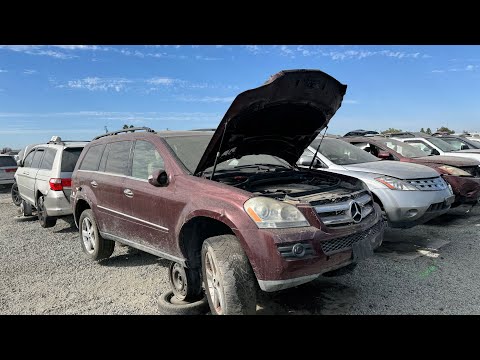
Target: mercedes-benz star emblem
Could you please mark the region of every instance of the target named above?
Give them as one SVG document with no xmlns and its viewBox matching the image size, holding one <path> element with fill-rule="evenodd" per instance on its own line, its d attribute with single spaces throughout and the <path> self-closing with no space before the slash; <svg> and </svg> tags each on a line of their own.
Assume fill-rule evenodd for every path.
<svg viewBox="0 0 480 360">
<path fill-rule="evenodd" d="M 350 210 L 351 215 L 354 222 L 355 223 L 359 223 L 362 219 L 362 211 L 360 206 L 357 202 L 353 201 L 351 205 Z"/>
</svg>

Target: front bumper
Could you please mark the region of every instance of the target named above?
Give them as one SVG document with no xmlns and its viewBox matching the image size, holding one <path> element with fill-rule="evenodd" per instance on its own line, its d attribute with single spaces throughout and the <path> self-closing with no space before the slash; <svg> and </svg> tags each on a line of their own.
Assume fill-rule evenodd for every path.
<svg viewBox="0 0 480 360">
<path fill-rule="evenodd" d="M 70 203 L 65 196 L 64 191 L 55 191 L 51 190 L 47 192 L 44 198 L 44 203 L 46 210 L 48 216 L 53 216 L 55 217 L 67 215 L 72 215 L 72 208 Z"/>
<path fill-rule="evenodd" d="M 268 292 L 280 290 L 296 286 L 310 281 L 327 272 L 346 266 L 353 262 L 352 244 L 360 240 L 369 241 L 372 249 L 377 248 L 383 242 L 384 223 L 381 217 L 381 212 L 379 207 L 375 205 L 375 212 L 359 224 L 334 228 L 323 227 L 320 229 L 313 227 L 271 230 L 250 230 L 240 231 L 240 235 L 245 241 L 247 247 L 246 251 L 251 263 L 261 289 Z M 302 257 L 296 257 L 288 254 L 282 250 L 296 244 L 301 244 L 310 250 Z"/>
<path fill-rule="evenodd" d="M 459 206 L 459 205 L 468 204 L 472 205 L 477 204 L 480 199 L 480 177 L 465 177 L 449 175 L 443 175 L 443 178 L 450 184 L 455 195 L 455 200 L 453 204 L 452 203 L 452 208 Z"/>
<path fill-rule="evenodd" d="M 402 191 L 386 189 L 375 189 L 373 191 L 381 201 L 387 216 L 389 226 L 396 228 L 409 228 L 426 222 L 447 212 L 450 208 L 455 198 L 455 197 L 448 188 L 444 190 L 434 191 Z"/>
</svg>

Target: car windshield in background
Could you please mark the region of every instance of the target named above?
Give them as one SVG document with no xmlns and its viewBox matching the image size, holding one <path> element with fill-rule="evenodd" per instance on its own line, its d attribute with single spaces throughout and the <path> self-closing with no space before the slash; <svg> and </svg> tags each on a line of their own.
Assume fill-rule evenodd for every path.
<svg viewBox="0 0 480 360">
<path fill-rule="evenodd" d="M 472 144 L 472 142 L 476 142 L 474 141 L 470 142 L 464 139 L 450 138 L 442 138 L 442 140 L 450 144 L 456 150 L 462 150 L 462 146 L 465 145 L 469 147 L 467 148 L 473 149 L 471 148 L 476 149 L 480 148 L 480 141 L 477 146 L 476 144 Z"/>
<path fill-rule="evenodd" d="M 195 135 L 193 136 L 187 136 L 165 137 L 164 139 L 179 159 L 188 170 L 192 173 L 195 171 L 197 166 L 211 139 L 212 135 Z"/>
<path fill-rule="evenodd" d="M 4 167 L 17 166 L 17 164 L 15 160 L 12 157 L 8 156 L 0 156 L 0 167 Z"/>
<path fill-rule="evenodd" d="M 431 137 L 433 138 L 428 138 L 429 141 L 436 146 L 441 150 L 445 152 L 449 152 L 456 151 L 455 148 L 446 142 L 438 138 L 437 138 Z"/>
<path fill-rule="evenodd" d="M 405 157 L 409 158 L 413 158 L 429 156 L 431 154 L 422 150 L 407 143 L 392 139 L 386 139 L 382 140 L 378 141 L 390 149 L 400 154 Z"/>
<path fill-rule="evenodd" d="M 294 169 L 288 163 L 277 157 L 265 154 L 257 154 L 255 155 L 247 155 L 240 158 L 229 159 L 225 161 L 218 163 L 216 168 L 216 172 L 220 172 L 233 171 L 242 169 L 244 170 L 251 169 L 252 171 L 263 170 L 268 171 L 278 169 Z M 205 172 L 210 172 L 213 170 L 213 166 L 208 168 L 207 168 Z"/>
<path fill-rule="evenodd" d="M 77 161 L 83 149 L 84 148 L 65 148 L 62 155 L 61 172 L 73 172 L 74 169 Z"/>
<path fill-rule="evenodd" d="M 329 138 L 324 138 L 320 147 L 319 152 L 336 165 L 347 165 L 363 163 L 376 161 L 380 161 L 380 159 L 353 145 L 342 140 Z M 320 139 L 316 139 L 310 144 L 315 150 L 320 143 Z"/>
</svg>

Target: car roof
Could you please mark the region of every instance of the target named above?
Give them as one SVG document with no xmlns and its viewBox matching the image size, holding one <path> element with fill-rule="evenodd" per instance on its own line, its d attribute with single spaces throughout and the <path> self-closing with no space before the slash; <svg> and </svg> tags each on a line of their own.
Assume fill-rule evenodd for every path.
<svg viewBox="0 0 480 360">
<path fill-rule="evenodd" d="M 157 135 L 163 138 L 175 137 L 192 136 L 200 136 L 213 135 L 214 131 L 206 130 L 208 131 L 200 130 L 186 130 L 184 131 L 162 131 L 156 132 Z"/>
</svg>

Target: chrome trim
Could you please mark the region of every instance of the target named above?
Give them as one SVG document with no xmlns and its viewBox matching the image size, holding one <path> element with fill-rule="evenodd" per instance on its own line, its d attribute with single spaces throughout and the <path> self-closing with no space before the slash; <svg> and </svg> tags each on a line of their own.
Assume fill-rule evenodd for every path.
<svg viewBox="0 0 480 360">
<path fill-rule="evenodd" d="M 437 178 L 428 178 L 418 179 L 406 180 L 406 182 L 412 185 L 419 190 L 424 191 L 436 191 L 443 190 L 447 188 L 447 184 L 445 180 L 444 179 L 440 177 L 435 177 Z"/>
<path fill-rule="evenodd" d="M 103 232 L 99 232 L 101 236 L 107 239 L 119 242 L 138 249 L 145 252 L 164 258 L 170 260 L 177 262 L 186 267 L 186 259 L 184 259 L 174 256 L 168 254 L 150 247 L 140 244 L 134 242 L 130 240 L 119 237 L 118 236 Z"/>
<path fill-rule="evenodd" d="M 99 174 L 107 175 L 111 176 L 120 177 L 128 179 L 135 180 L 148 183 L 148 180 L 146 179 L 142 179 L 130 176 L 123 175 L 106 172 L 97 171 L 85 170 L 80 170 L 79 168 L 78 172 L 83 172 Z"/>
<path fill-rule="evenodd" d="M 143 220 L 136 217 L 131 216 L 105 207 L 98 205 L 97 206 L 98 208 L 112 212 L 116 214 L 118 214 L 134 220 L 136 220 L 161 229 L 168 232 L 169 230 L 168 228 Z"/>
<path fill-rule="evenodd" d="M 374 210 L 373 206 L 368 204 L 372 201 L 371 194 L 366 193 L 356 198 L 352 198 L 335 204 L 319 205 L 314 206 L 314 208 L 320 218 L 325 225 L 336 225 L 354 222 L 355 223 L 360 223 L 365 218 Z M 332 212 L 343 212 L 343 213 L 326 216 L 322 216 L 323 214 Z M 354 219 L 354 215 L 356 216 L 361 214 L 361 219 Z"/>
</svg>

